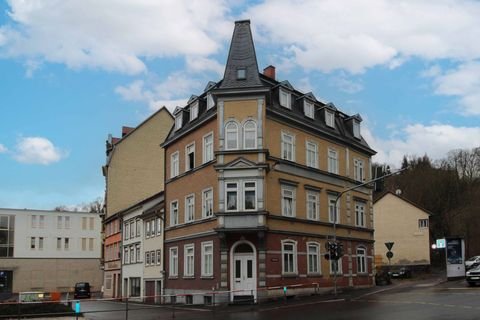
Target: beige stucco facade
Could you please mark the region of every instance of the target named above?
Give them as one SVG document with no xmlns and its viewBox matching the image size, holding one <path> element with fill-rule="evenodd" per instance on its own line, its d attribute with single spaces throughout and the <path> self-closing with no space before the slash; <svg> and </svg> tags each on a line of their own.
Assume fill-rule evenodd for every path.
<svg viewBox="0 0 480 320">
<path fill-rule="evenodd" d="M 375 247 L 374 247 L 377 265 L 382 264 L 388 264 L 388 260 L 386 256 L 387 250 L 385 242 L 395 242 L 392 249 L 393 255 L 391 262 L 392 265 L 430 265 L 430 247 L 428 221 L 429 217 L 428 213 L 406 200 L 392 193 L 387 193 L 374 203 L 374 229 Z M 421 223 L 418 221 L 427 219 L 426 228 L 425 222 Z"/>
</svg>

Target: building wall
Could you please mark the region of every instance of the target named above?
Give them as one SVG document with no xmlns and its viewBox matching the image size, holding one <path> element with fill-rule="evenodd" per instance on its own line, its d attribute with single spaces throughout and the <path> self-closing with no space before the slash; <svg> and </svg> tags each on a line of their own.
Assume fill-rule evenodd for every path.
<svg viewBox="0 0 480 320">
<path fill-rule="evenodd" d="M 386 242 L 395 242 L 392 251 L 395 254 L 391 260 L 391 264 L 410 265 L 426 265 L 430 264 L 430 253 L 429 228 L 419 228 L 418 219 L 428 219 L 429 215 L 424 211 L 418 208 L 406 201 L 392 194 L 388 193 L 374 204 L 375 248 L 375 254 L 378 260 L 384 264 L 388 264 L 388 260 L 386 256 L 387 249 L 385 245 Z"/>
<path fill-rule="evenodd" d="M 159 146 L 168 134 L 173 123 L 173 119 L 166 109 L 162 109 L 122 139 L 114 146 L 108 166 L 106 182 L 107 182 L 106 194 L 107 204 L 107 217 L 153 195 L 164 189 L 164 150 Z"/>
</svg>

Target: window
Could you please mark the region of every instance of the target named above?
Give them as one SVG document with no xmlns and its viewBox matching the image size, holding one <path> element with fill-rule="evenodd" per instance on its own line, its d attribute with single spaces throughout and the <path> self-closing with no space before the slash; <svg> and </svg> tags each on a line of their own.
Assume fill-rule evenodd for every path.
<svg viewBox="0 0 480 320">
<path fill-rule="evenodd" d="M 190 106 L 190 121 L 191 121 L 197 118 L 198 116 L 199 105 L 198 101 L 196 102 Z"/>
<path fill-rule="evenodd" d="M 237 70 L 237 80 L 245 80 L 246 78 L 246 69 L 244 68 L 240 68 L 238 69 Z"/>
<path fill-rule="evenodd" d="M 124 250 L 124 264 L 128 264 L 129 262 L 129 249 L 127 246 Z"/>
<path fill-rule="evenodd" d="M 307 203 L 307 219 L 314 220 L 319 220 L 319 193 L 311 191 L 307 191 L 306 193 Z"/>
<path fill-rule="evenodd" d="M 43 250 L 44 239 L 43 237 L 39 237 L 39 242 L 38 246 L 39 250 Z"/>
<path fill-rule="evenodd" d="M 310 167 L 317 168 L 318 168 L 318 147 L 316 143 L 310 141 L 306 141 L 306 165 Z"/>
<path fill-rule="evenodd" d="M 358 159 L 354 159 L 354 178 L 355 180 L 363 182 L 364 180 L 364 163 L 363 161 Z"/>
<path fill-rule="evenodd" d="M 194 246 L 193 244 L 189 244 L 184 246 L 184 276 L 187 277 L 193 277 L 194 275 Z"/>
<path fill-rule="evenodd" d="M 170 176 L 171 178 L 176 177 L 179 173 L 179 152 L 177 151 L 171 154 L 171 159 Z"/>
<path fill-rule="evenodd" d="M 231 121 L 226 124 L 225 137 L 226 135 L 226 150 L 231 150 L 238 149 L 238 127 L 237 123 Z"/>
<path fill-rule="evenodd" d="M 139 297 L 140 295 L 140 284 L 141 278 L 139 277 L 133 277 L 131 278 L 130 279 L 130 296 L 133 297 Z"/>
<path fill-rule="evenodd" d="M 36 239 L 35 237 L 31 237 L 30 240 L 30 249 L 35 249 L 36 247 Z"/>
<path fill-rule="evenodd" d="M 187 171 L 192 170 L 195 166 L 195 144 L 193 143 L 186 147 L 186 151 L 185 164 L 186 165 L 185 170 Z"/>
<path fill-rule="evenodd" d="M 338 155 L 336 150 L 329 148 L 328 151 L 328 172 L 332 173 L 337 174 L 339 173 L 338 166 Z"/>
<path fill-rule="evenodd" d="M 330 274 L 334 274 L 336 270 L 336 274 L 342 274 L 342 258 L 341 258 L 337 260 L 329 260 L 330 262 Z"/>
<path fill-rule="evenodd" d="M 156 221 L 156 234 L 159 235 L 161 234 L 162 230 L 162 222 L 160 218 L 157 218 Z"/>
<path fill-rule="evenodd" d="M 159 249 L 160 250 L 156 250 L 156 264 L 159 265 L 161 264 L 161 250 Z M 152 262 L 153 264 L 153 261 Z"/>
<path fill-rule="evenodd" d="M 195 211 L 194 204 L 195 200 L 194 199 L 194 195 L 190 195 L 185 198 L 185 222 L 189 222 L 194 221 L 195 217 Z"/>
<path fill-rule="evenodd" d="M 147 221 L 146 224 L 146 231 L 145 236 L 146 238 L 150 237 L 150 221 Z"/>
<path fill-rule="evenodd" d="M 63 227 L 63 221 L 62 216 L 57 216 L 57 228 L 60 229 Z"/>
<path fill-rule="evenodd" d="M 365 248 L 357 248 L 357 258 L 356 256 L 357 264 L 357 273 L 365 273 L 367 272 L 366 263 L 366 252 Z"/>
<path fill-rule="evenodd" d="M 61 250 L 62 239 L 61 238 L 57 238 L 57 250 Z"/>
<path fill-rule="evenodd" d="M 208 277 L 213 276 L 213 242 L 209 241 L 211 242 L 202 242 L 201 247 L 202 245 L 201 254 L 201 276 L 205 276 Z"/>
<path fill-rule="evenodd" d="M 296 242 L 283 240 L 282 243 L 282 273 L 285 274 L 295 274 L 297 271 L 297 259 L 296 246 Z"/>
<path fill-rule="evenodd" d="M 87 228 L 87 217 L 82 217 L 82 230 L 86 230 Z"/>
<path fill-rule="evenodd" d="M 44 215 L 40 215 L 39 218 L 39 228 L 44 228 L 45 218 L 45 216 Z"/>
<path fill-rule="evenodd" d="M 89 228 L 90 230 L 94 230 L 94 219 L 93 217 L 89 217 Z"/>
<path fill-rule="evenodd" d="M 247 121 L 244 125 L 244 149 L 255 149 L 256 147 L 256 123 L 253 121 Z"/>
<path fill-rule="evenodd" d="M 281 137 L 281 145 L 282 159 L 293 161 L 295 161 L 295 137 L 292 135 L 282 132 Z"/>
<path fill-rule="evenodd" d="M 94 247 L 94 238 L 89 238 L 89 251 L 93 251 Z"/>
<path fill-rule="evenodd" d="M 256 182 L 244 182 L 244 210 L 256 210 Z"/>
<path fill-rule="evenodd" d="M 226 185 L 226 189 L 227 211 L 234 211 L 238 210 L 238 194 L 237 183 L 227 183 Z"/>
<path fill-rule="evenodd" d="M 150 252 L 146 252 L 145 255 L 145 264 L 146 266 L 150 265 Z"/>
<path fill-rule="evenodd" d="M 326 109 L 325 112 L 326 125 L 333 128 L 335 127 L 334 120 L 334 112 L 330 110 Z"/>
<path fill-rule="evenodd" d="M 355 138 L 360 139 L 361 139 L 360 127 L 360 123 L 358 121 L 354 120 L 353 123 L 353 134 Z"/>
<path fill-rule="evenodd" d="M 179 113 L 179 114 L 175 116 L 175 130 L 179 130 L 182 126 L 182 113 Z"/>
<path fill-rule="evenodd" d="M 311 102 L 305 99 L 304 100 L 304 112 L 305 116 L 309 117 L 310 118 L 314 119 L 314 104 Z"/>
<path fill-rule="evenodd" d="M 36 215 L 32 215 L 31 218 L 31 227 L 33 228 L 37 228 L 37 217 Z"/>
<path fill-rule="evenodd" d="M 64 249 L 67 250 L 69 249 L 69 238 L 64 238 Z"/>
<path fill-rule="evenodd" d="M 87 245 L 87 238 L 81 238 L 82 251 L 86 251 Z"/>
<path fill-rule="evenodd" d="M 211 133 L 203 137 L 203 163 L 209 162 L 209 161 L 213 160 L 214 156 L 213 143 L 213 133 Z"/>
<path fill-rule="evenodd" d="M 130 225 L 127 221 L 124 226 L 124 239 L 127 240 L 129 239 L 130 231 Z"/>
<path fill-rule="evenodd" d="M 355 202 L 355 212 L 356 222 L 356 226 L 363 227 L 365 227 L 366 223 L 365 218 L 365 204 L 361 202 Z"/>
<path fill-rule="evenodd" d="M 334 195 L 330 195 L 328 196 L 329 206 L 329 222 L 334 223 L 339 223 L 339 218 L 338 214 L 340 205 L 340 201 L 336 201 L 336 196 Z"/>
<path fill-rule="evenodd" d="M 141 222 L 138 218 L 135 222 L 136 228 L 136 237 L 140 237 L 141 233 L 140 235 L 141 231 Z"/>
<path fill-rule="evenodd" d="M 285 90 L 281 89 L 280 88 L 279 95 L 279 99 L 280 105 L 289 109 L 291 109 L 291 94 Z"/>
<path fill-rule="evenodd" d="M 295 199 L 295 188 L 287 186 L 282 186 L 282 215 L 285 216 L 290 217 L 294 217 L 295 215 L 296 208 Z"/>
<path fill-rule="evenodd" d="M 204 190 L 202 193 L 202 217 L 205 218 L 213 216 L 213 189 L 209 188 L 211 189 Z"/>
<path fill-rule="evenodd" d="M 64 219 L 65 229 L 69 229 L 70 227 L 70 218 L 69 216 L 65 216 Z"/>
<path fill-rule="evenodd" d="M 319 262 L 319 256 L 320 258 L 319 251 L 319 247 L 318 243 L 307 243 L 307 257 L 308 255 L 307 262 L 307 270 L 309 274 L 316 274 L 320 273 Z"/>
<path fill-rule="evenodd" d="M 155 236 L 155 219 L 153 219 L 149 221 L 151 228 L 151 232 L 150 234 L 152 237 Z"/>
<path fill-rule="evenodd" d="M 215 104 L 214 98 L 213 97 L 211 93 L 208 93 L 206 98 L 207 100 L 207 110 L 211 109 Z"/>
<path fill-rule="evenodd" d="M 130 263 L 135 263 L 136 259 L 135 254 L 135 248 L 132 244 L 132 246 L 130 246 Z"/>
<path fill-rule="evenodd" d="M 130 237 L 132 240 L 135 236 L 135 222 L 136 221 L 132 220 L 130 222 Z"/>
<path fill-rule="evenodd" d="M 172 201 L 170 207 L 170 225 L 173 226 L 178 224 L 179 223 L 178 218 L 178 201 Z"/>
<path fill-rule="evenodd" d="M 170 277 L 174 277 L 178 276 L 178 248 L 176 247 L 172 248 L 170 248 L 169 261 L 169 275 Z"/>
<path fill-rule="evenodd" d="M 420 229 L 427 228 L 428 228 L 429 224 L 428 222 L 430 221 L 427 219 L 420 219 L 419 218 L 418 223 Z"/>
</svg>

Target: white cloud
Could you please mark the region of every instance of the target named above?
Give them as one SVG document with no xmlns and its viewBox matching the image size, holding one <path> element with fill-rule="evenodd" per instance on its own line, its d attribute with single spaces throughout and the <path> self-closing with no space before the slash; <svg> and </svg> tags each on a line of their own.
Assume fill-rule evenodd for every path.
<svg viewBox="0 0 480 320">
<path fill-rule="evenodd" d="M 9 0 L 10 10 L 9 14 L 12 23 L 0 27 L 0 55 L 13 57 L 40 58 L 48 62 L 61 63 L 73 68 L 82 68 L 87 67 L 136 74 L 146 70 L 146 66 L 142 59 L 147 58 L 181 56 L 205 57 L 216 52 L 221 47 L 220 42 L 228 38 L 231 32 L 232 22 L 226 18 L 228 11 L 225 1 L 221 0 L 204 1 L 176 0 L 157 1 L 153 0 L 126 1 L 116 0 L 85 0 L 81 1 L 67 0 L 19 1 Z"/>
<path fill-rule="evenodd" d="M 360 73 L 373 66 L 384 65 L 390 68 L 396 68 L 410 57 L 419 57 L 426 60 L 447 59 L 466 61 L 480 57 L 480 19 L 480 2 L 465 0 L 454 1 L 448 0 L 430 1 L 426 0 L 408 1 L 372 0 L 346 0 L 342 1 L 328 0 L 323 1 L 311 0 L 300 1 L 292 0 L 267 0 L 249 8 L 243 16 L 251 18 L 258 34 L 257 39 L 292 49 L 296 63 L 305 68 L 328 72 L 337 69 L 342 69 L 354 73 Z M 265 17 L 277 17 L 271 19 Z"/>
<path fill-rule="evenodd" d="M 411 155 L 422 156 L 426 154 L 433 159 L 439 159 L 445 157 L 448 151 L 460 148 L 467 148 L 469 149 L 480 146 L 480 127 L 458 127 L 442 124 L 425 125 L 421 124 L 412 124 L 403 128 L 398 135 L 385 139 L 375 137 L 369 129 L 362 127 L 362 134 L 369 143 L 372 148 L 378 152 L 374 157 L 374 161 L 381 163 L 387 163 L 399 166 L 404 155 Z"/>
<path fill-rule="evenodd" d="M 23 137 L 18 141 L 13 157 L 18 161 L 23 163 L 48 165 L 55 162 L 59 161 L 66 156 L 66 153 L 61 150 L 53 145 L 51 141 L 45 138 L 41 137 Z"/>
<path fill-rule="evenodd" d="M 330 81 L 331 84 L 336 87 L 341 91 L 346 93 L 353 94 L 359 92 L 363 90 L 363 85 L 351 77 L 347 76 L 343 71 L 341 74 L 333 77 Z"/>
<path fill-rule="evenodd" d="M 8 150 L 3 144 L 0 144 L 0 153 L 6 153 Z"/>
</svg>

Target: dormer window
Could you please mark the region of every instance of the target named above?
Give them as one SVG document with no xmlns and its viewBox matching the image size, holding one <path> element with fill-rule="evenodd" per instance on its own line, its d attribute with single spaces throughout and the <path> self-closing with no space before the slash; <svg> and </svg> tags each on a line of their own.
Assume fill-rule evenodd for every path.
<svg viewBox="0 0 480 320">
<path fill-rule="evenodd" d="M 314 104 L 306 99 L 304 99 L 304 112 L 305 116 L 309 117 L 310 118 L 314 119 Z"/>
<path fill-rule="evenodd" d="M 180 113 L 175 116 L 175 130 L 179 130 L 182 126 L 182 113 Z"/>
<path fill-rule="evenodd" d="M 334 112 L 330 110 L 326 109 L 325 112 L 325 117 L 326 125 L 332 128 L 336 127 L 335 126 L 334 119 Z"/>
<path fill-rule="evenodd" d="M 355 120 L 353 122 L 353 134 L 355 138 L 360 139 L 361 139 L 360 130 L 360 122 L 359 122 Z"/>
<path fill-rule="evenodd" d="M 244 68 L 240 68 L 238 69 L 237 70 L 237 80 L 245 80 L 246 78 L 246 69 Z"/>
<path fill-rule="evenodd" d="M 280 89 L 279 94 L 279 99 L 280 105 L 289 109 L 291 109 L 291 94 L 285 90 L 284 89 Z"/>
<path fill-rule="evenodd" d="M 198 101 L 191 105 L 190 110 L 190 122 L 198 117 L 198 111 L 199 105 Z"/>
<path fill-rule="evenodd" d="M 213 98 L 212 94 L 208 93 L 206 98 L 207 100 L 207 110 L 211 109 L 215 104 L 215 102 Z"/>
</svg>

